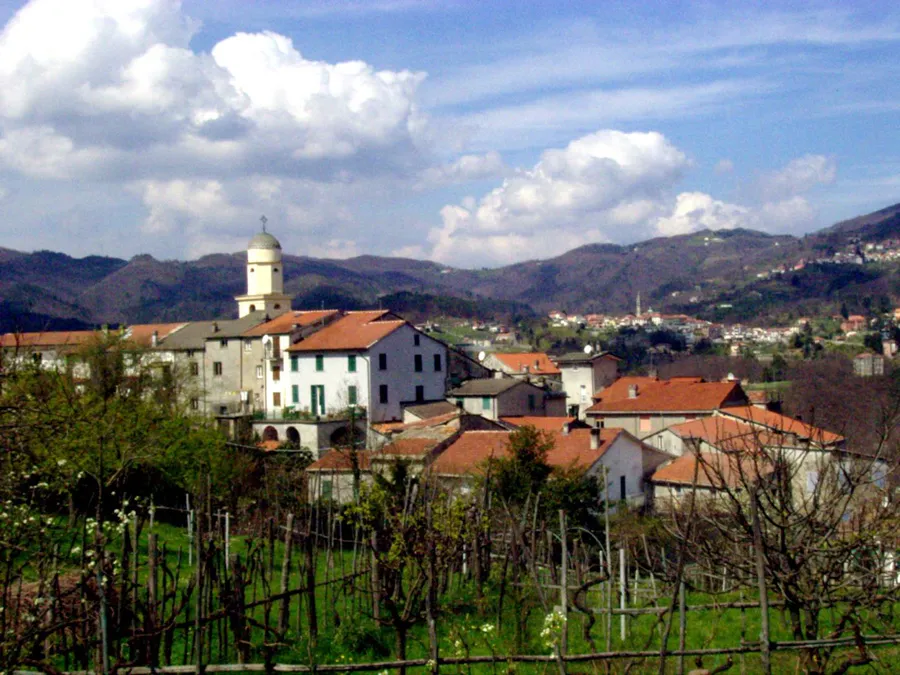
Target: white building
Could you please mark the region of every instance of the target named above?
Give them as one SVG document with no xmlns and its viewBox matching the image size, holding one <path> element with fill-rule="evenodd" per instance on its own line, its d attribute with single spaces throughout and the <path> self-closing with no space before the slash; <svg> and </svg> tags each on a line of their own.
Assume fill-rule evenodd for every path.
<svg viewBox="0 0 900 675">
<path fill-rule="evenodd" d="M 581 418 L 587 409 L 594 403 L 594 396 L 616 380 L 620 359 L 607 352 L 595 353 L 574 352 L 562 355 L 556 359 L 556 364 L 561 374 L 562 387 L 566 394 L 566 405 L 568 413 Z"/>
<path fill-rule="evenodd" d="M 366 409 L 369 423 L 403 419 L 404 405 L 442 400 L 446 389 L 447 371 L 447 349 L 444 344 L 415 329 L 412 325 L 386 310 L 349 313 L 305 339 L 283 351 L 282 376 L 287 399 L 283 404 L 318 418 L 342 412 L 353 406 Z"/>
</svg>

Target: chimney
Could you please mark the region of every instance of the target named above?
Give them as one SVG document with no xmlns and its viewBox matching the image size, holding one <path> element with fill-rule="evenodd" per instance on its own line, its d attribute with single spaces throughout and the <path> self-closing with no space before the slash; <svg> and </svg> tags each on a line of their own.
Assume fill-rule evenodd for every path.
<svg viewBox="0 0 900 675">
<path fill-rule="evenodd" d="M 217 322 L 213 322 L 212 327 L 212 332 L 215 333 L 219 332 L 219 327 Z"/>
<path fill-rule="evenodd" d="M 534 371 L 537 372 L 540 370 L 540 361 L 537 359 L 535 359 L 534 366 Z"/>
<path fill-rule="evenodd" d="M 151 336 L 151 347 L 155 347 L 154 348 L 158 346 L 159 338 L 159 334 L 157 330 L 154 330 Z"/>
<path fill-rule="evenodd" d="M 638 385 L 634 384 L 628 386 L 628 399 L 634 399 L 638 397 L 638 389 L 639 391 Z"/>
<path fill-rule="evenodd" d="M 600 437 L 601 429 L 598 427 L 592 427 L 590 430 L 590 450 L 598 450 L 600 443 Z"/>
</svg>

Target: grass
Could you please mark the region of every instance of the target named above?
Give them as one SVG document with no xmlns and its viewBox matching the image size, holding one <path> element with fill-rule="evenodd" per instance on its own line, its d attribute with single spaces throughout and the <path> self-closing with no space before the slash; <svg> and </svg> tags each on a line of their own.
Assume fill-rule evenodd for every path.
<svg viewBox="0 0 900 675">
<path fill-rule="evenodd" d="M 499 580 L 493 578 L 486 584 L 484 601 L 478 602 L 473 585 L 455 577 L 439 599 L 439 629 L 440 653 L 445 656 L 461 655 L 550 654 L 551 648 L 541 635 L 545 614 L 533 592 L 525 590 L 518 604 L 511 595 L 512 587 L 508 585 L 502 613 L 498 615 Z M 361 594 L 345 593 L 337 586 L 319 586 L 316 591 L 320 638 L 314 644 L 310 641 L 305 608 L 296 597 L 290 602 L 290 627 L 283 644 L 265 646 L 260 629 L 254 631 L 252 661 L 260 663 L 266 650 L 271 647 L 273 661 L 287 663 L 357 663 L 392 659 L 394 654 L 394 633 L 391 627 L 380 625 L 371 617 L 370 600 Z M 759 613 L 755 610 L 724 609 L 688 611 L 685 641 L 687 648 L 735 647 L 743 641 L 757 641 L 759 633 Z M 660 625 L 655 616 L 644 615 L 626 618 L 627 636 L 623 642 L 620 635 L 620 617 L 613 616 L 610 642 L 613 650 L 659 650 Z M 186 563 L 186 552 L 190 543 L 185 528 L 157 522 L 154 528 L 168 567 L 176 568 L 180 549 L 182 570 L 179 585 L 183 591 L 194 576 Z M 570 605 L 568 633 L 569 654 L 593 652 L 593 648 L 583 634 L 587 618 Z M 259 598 L 279 591 L 281 564 L 284 556 L 283 531 L 275 542 L 274 571 L 268 591 L 261 580 L 247 592 L 248 601 L 255 591 Z M 407 658 L 429 658 L 428 635 L 423 621 L 410 630 Z M 260 556 L 259 541 L 237 536 L 232 538 L 231 552 L 248 565 L 248 555 Z M 353 551 L 334 551 L 331 577 L 351 573 Z M 779 610 L 771 611 L 772 639 L 776 641 L 793 639 Z M 591 634 L 598 649 L 604 652 L 607 641 L 606 617 L 598 614 Z M 289 588 L 300 588 L 306 584 L 300 569 L 302 551 L 294 551 Z M 775 673 L 795 669 L 796 653 L 775 653 Z M 254 609 L 251 616 L 262 624 L 276 625 L 279 603 L 274 604 L 267 617 L 264 606 Z M 140 583 L 146 584 L 147 531 L 140 537 Z M 736 663 L 743 661 L 743 672 L 759 672 L 759 655 L 734 656 Z M 688 593 L 687 606 L 711 604 L 716 598 L 705 593 Z M 325 583 L 328 575 L 326 552 L 320 552 L 317 564 L 317 583 Z M 218 644 L 214 642 L 213 661 L 232 663 L 238 662 L 233 646 L 218 657 Z M 177 631 L 172 654 L 177 664 L 185 650 L 184 631 Z M 505 672 L 506 665 L 487 665 L 464 669 L 466 673 Z M 59 544 L 74 538 L 58 522 L 52 538 Z M 588 596 L 588 606 L 605 607 L 603 592 L 596 589 Z M 637 665 L 631 672 L 657 672 L 656 659 Z M 519 664 L 518 672 L 544 672 L 546 666 Z M 718 598 L 720 602 L 743 599 L 751 601 L 755 598 L 749 590 L 745 597 L 735 594 Z M 671 650 L 678 646 L 677 616 L 668 642 Z M 707 669 L 725 662 L 725 655 L 704 659 Z M 833 618 L 826 612 L 823 618 L 823 634 L 829 632 Z M 526 619 L 523 633 L 517 636 L 516 623 L 519 616 Z M 554 591 L 547 591 L 549 606 L 559 603 Z M 882 627 L 883 632 L 896 632 L 894 619 Z M 70 556 L 69 571 L 77 569 L 79 557 Z M 110 551 L 120 550 L 121 542 L 111 542 Z M 894 655 L 896 650 L 882 649 L 879 654 Z M 620 672 L 624 664 L 614 665 L 612 672 Z M 660 597 L 659 603 L 666 605 L 669 599 Z M 674 673 L 675 658 L 669 660 Z"/>
</svg>

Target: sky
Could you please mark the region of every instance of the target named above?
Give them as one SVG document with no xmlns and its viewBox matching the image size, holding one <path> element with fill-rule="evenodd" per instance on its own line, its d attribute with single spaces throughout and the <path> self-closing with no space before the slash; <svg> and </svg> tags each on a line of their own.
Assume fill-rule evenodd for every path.
<svg viewBox="0 0 900 675">
<path fill-rule="evenodd" d="M 366 254 L 416 257 L 465 268 L 492 267 L 556 255 L 589 242 L 625 243 L 701 230 L 741 227 L 799 235 L 900 201 L 900 7 L 895 3 L 585 2 L 422 0 L 33 0 L 0 2 L 0 247 L 128 258 L 145 252 L 163 260 L 242 250 L 264 216 L 286 253 L 338 259 Z"/>
</svg>

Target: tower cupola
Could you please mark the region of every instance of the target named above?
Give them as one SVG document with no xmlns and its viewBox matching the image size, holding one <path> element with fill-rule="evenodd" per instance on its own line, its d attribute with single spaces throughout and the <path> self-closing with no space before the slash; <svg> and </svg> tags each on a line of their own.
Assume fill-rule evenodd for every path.
<svg viewBox="0 0 900 675">
<path fill-rule="evenodd" d="M 284 294 L 282 254 L 281 244 L 276 237 L 266 231 L 266 216 L 261 216 L 262 231 L 252 237 L 247 248 L 247 294 L 236 297 L 240 318 L 254 311 L 264 311 L 272 318 L 291 310 L 291 297 Z"/>
</svg>

